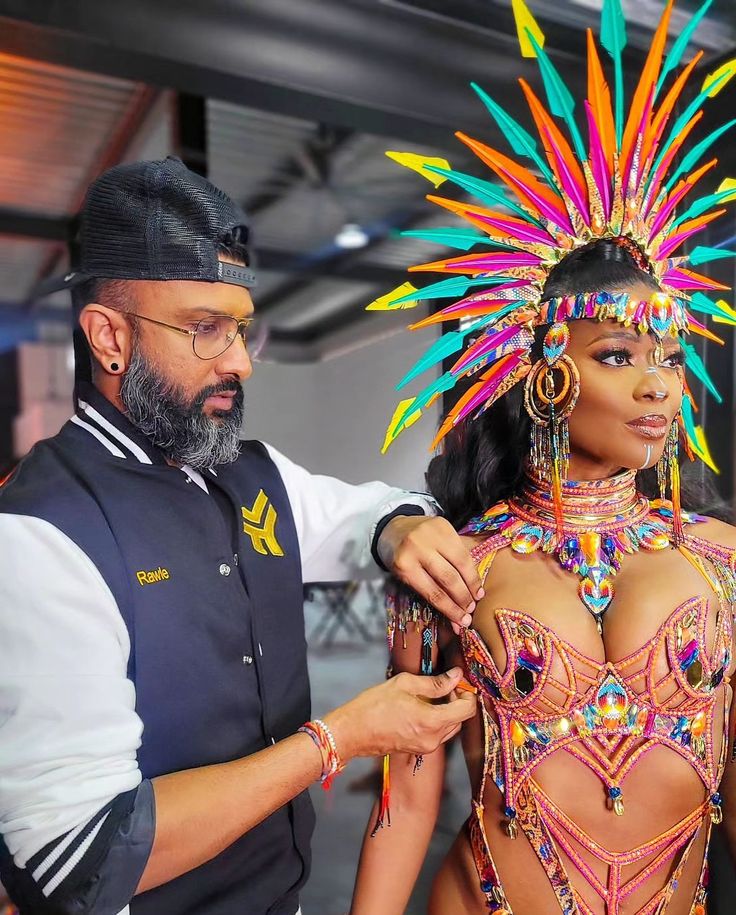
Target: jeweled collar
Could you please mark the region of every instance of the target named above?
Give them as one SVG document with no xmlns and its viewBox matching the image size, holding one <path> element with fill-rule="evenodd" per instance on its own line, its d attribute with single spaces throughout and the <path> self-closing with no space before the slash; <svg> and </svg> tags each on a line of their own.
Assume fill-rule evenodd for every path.
<svg viewBox="0 0 736 915">
<path fill-rule="evenodd" d="M 527 554 L 540 550 L 555 555 L 562 567 L 580 577 L 579 597 L 594 617 L 600 632 L 604 613 L 613 599 L 613 578 L 620 568 L 623 557 L 643 549 L 649 551 L 663 550 L 674 545 L 672 504 L 663 500 L 650 501 L 636 490 L 636 472 L 628 471 L 610 478 L 594 481 L 565 481 L 563 489 L 562 531 L 557 529 L 550 485 L 530 473 L 518 494 L 494 506 L 481 516 L 471 520 L 461 533 L 503 535 L 516 553 Z M 688 524 L 700 520 L 696 515 L 683 513 L 683 521 Z"/>
<path fill-rule="evenodd" d="M 564 532 L 595 530 L 600 532 L 620 527 L 622 523 L 635 523 L 648 515 L 650 510 L 648 499 L 636 491 L 636 471 L 628 471 L 607 479 L 587 481 L 564 481 L 562 493 L 563 527 Z M 509 506 L 519 518 L 553 527 L 555 523 L 551 485 L 529 471 L 518 495 L 509 499 Z"/>
</svg>

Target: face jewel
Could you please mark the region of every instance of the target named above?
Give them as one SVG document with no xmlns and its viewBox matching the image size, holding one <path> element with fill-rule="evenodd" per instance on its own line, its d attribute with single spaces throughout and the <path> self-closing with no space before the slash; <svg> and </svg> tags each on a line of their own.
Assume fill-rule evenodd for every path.
<svg viewBox="0 0 736 915">
<path fill-rule="evenodd" d="M 543 346 L 543 355 L 546 363 L 550 366 L 554 366 L 566 350 L 569 342 L 570 334 L 568 326 L 563 323 L 556 323 L 551 326 L 544 337 Z"/>
</svg>

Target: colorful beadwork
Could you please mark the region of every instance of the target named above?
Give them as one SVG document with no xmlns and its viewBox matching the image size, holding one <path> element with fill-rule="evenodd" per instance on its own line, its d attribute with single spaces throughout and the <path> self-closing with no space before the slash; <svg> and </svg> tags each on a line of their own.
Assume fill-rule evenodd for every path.
<svg viewBox="0 0 736 915">
<path fill-rule="evenodd" d="M 504 535 L 515 552 L 527 554 L 540 550 L 555 555 L 562 568 L 580 576 L 579 596 L 601 630 L 603 616 L 614 596 L 614 579 L 624 556 L 641 550 L 660 551 L 672 546 L 672 506 L 661 500 L 650 502 L 635 492 L 635 471 L 585 485 L 567 482 L 563 487 L 564 512 L 561 518 L 554 505 L 550 487 L 530 477 L 520 496 L 494 506 L 483 515 L 470 521 L 462 531 L 468 534 Z M 683 513 L 683 523 L 695 523 L 700 519 L 696 515 Z M 590 530 L 590 517 L 596 517 L 596 530 Z"/>
<path fill-rule="evenodd" d="M 478 687 L 483 709 L 485 740 L 485 773 L 470 825 L 470 838 L 489 911 L 512 914 L 497 875 L 482 821 L 486 776 L 490 776 L 503 793 L 508 836 L 524 832 L 551 881 L 562 913 L 589 915 L 592 911 L 573 889 L 559 857 L 562 851 L 605 902 L 607 915 L 619 915 L 623 903 L 663 866 L 671 867 L 671 877 L 637 914 L 663 913 L 698 836 L 722 820 L 722 801 L 718 791 L 726 750 L 716 755 L 712 735 L 726 726 L 729 709 L 725 708 L 723 721 L 718 720 L 717 696 L 731 663 L 732 618 L 736 589 L 733 554 L 689 534 L 678 548 L 705 576 L 720 600 L 711 650 L 706 649 L 707 598 L 693 597 L 674 610 L 645 645 L 617 663 L 593 661 L 526 612 L 500 608 L 495 614 L 508 662 L 502 675 L 476 629 L 462 630 L 461 639 L 470 681 Z M 645 753 L 656 746 L 668 747 L 688 761 L 704 785 L 704 802 L 663 835 L 625 853 L 612 853 L 585 833 L 541 789 L 534 777 L 535 769 L 552 754 L 564 750 L 586 764 L 602 781 L 606 806 L 617 816 L 625 816 L 625 780 Z M 610 534 L 611 507 L 626 504 L 631 515 L 625 553 L 647 539 L 659 549 L 674 542 L 666 505 L 656 504 L 654 530 L 642 538 L 641 525 L 649 532 L 642 499 L 635 497 L 633 473 L 602 484 L 572 484 L 566 488 L 565 513 L 568 517 L 567 495 L 593 499 L 586 519 L 605 537 Z M 480 570 L 486 571 L 498 550 L 514 545 L 519 533 L 509 533 L 514 524 L 527 524 L 540 505 L 537 497 L 528 502 L 537 485 L 530 481 L 520 498 L 488 511 L 482 518 L 492 519 L 491 536 L 473 551 Z M 587 849 L 608 865 L 608 880 L 605 884 L 593 876 L 575 846 Z M 707 892 L 707 869 L 704 863 L 692 906 L 704 908 Z M 544 530 L 541 538 L 532 536 L 538 547 L 559 555 L 560 548 Z M 650 861 L 634 878 L 623 880 L 623 869 L 648 857 Z M 670 670 L 664 678 L 655 676 L 654 656 L 668 658 Z M 593 503 L 602 511 L 601 524 L 595 522 Z M 603 487 L 606 499 L 594 495 Z M 592 538 L 585 551 L 592 556 Z"/>
</svg>

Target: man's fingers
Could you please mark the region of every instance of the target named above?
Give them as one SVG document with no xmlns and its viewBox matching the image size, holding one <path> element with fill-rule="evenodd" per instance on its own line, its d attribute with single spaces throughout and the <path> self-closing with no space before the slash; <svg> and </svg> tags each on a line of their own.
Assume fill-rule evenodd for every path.
<svg viewBox="0 0 736 915">
<path fill-rule="evenodd" d="M 465 607 L 457 604 L 423 568 L 417 565 L 409 572 L 402 575 L 402 579 L 432 606 L 450 620 L 465 626 L 471 625 L 472 619 Z"/>
<path fill-rule="evenodd" d="M 449 695 L 455 688 L 463 675 L 461 667 L 456 667 L 446 672 L 432 676 L 420 675 L 412 676 L 412 683 L 407 686 L 416 696 L 427 698 L 442 698 Z"/>
<path fill-rule="evenodd" d="M 440 551 L 444 557 L 453 567 L 462 579 L 471 596 L 471 600 L 476 602 L 482 599 L 484 592 L 480 578 L 478 574 L 476 565 L 465 544 L 459 536 L 443 544 Z"/>
<path fill-rule="evenodd" d="M 459 606 L 470 612 L 475 608 L 475 601 L 474 594 L 469 589 L 464 579 L 451 561 L 438 553 L 434 558 L 424 565 L 425 570 L 441 589 Z"/>
<path fill-rule="evenodd" d="M 477 707 L 477 700 L 475 694 L 464 692 L 452 702 L 438 706 L 433 706 L 432 710 L 437 717 L 436 720 L 441 721 L 444 726 L 451 727 L 462 723 L 475 715 Z"/>
</svg>

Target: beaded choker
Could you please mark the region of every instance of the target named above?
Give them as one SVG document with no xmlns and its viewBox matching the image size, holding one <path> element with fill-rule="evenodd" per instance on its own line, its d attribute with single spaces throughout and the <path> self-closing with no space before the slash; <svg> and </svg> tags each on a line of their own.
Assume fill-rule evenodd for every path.
<svg viewBox="0 0 736 915">
<path fill-rule="evenodd" d="M 636 491 L 636 471 L 629 471 L 605 480 L 564 482 L 562 494 L 562 518 L 556 518 L 551 485 L 530 473 L 520 493 L 507 501 L 495 505 L 483 515 L 471 520 L 461 532 L 473 534 L 502 534 L 517 553 L 528 554 L 538 550 L 555 555 L 562 567 L 580 577 L 579 596 L 602 632 L 602 619 L 614 595 L 613 580 L 624 556 L 641 550 L 658 551 L 676 545 L 673 533 L 673 513 L 671 503 L 663 500 L 650 501 Z M 693 523 L 699 520 L 698 516 L 683 513 L 683 523 Z"/>
</svg>

